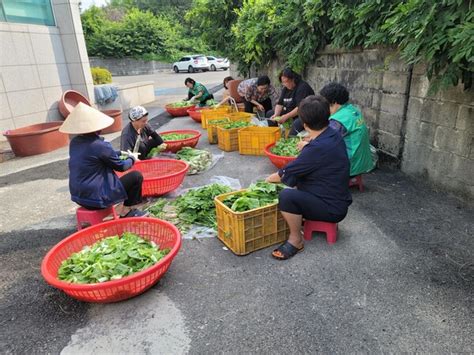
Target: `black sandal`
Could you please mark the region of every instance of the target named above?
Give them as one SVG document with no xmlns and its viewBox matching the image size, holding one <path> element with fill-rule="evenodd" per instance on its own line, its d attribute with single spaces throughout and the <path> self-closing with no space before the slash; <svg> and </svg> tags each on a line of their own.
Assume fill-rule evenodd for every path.
<svg viewBox="0 0 474 355">
<path fill-rule="evenodd" d="M 292 257 L 298 253 L 304 250 L 304 246 L 298 249 L 299 248 L 297 248 L 287 241 L 272 252 L 272 256 L 277 259 L 280 260 L 286 260 Z"/>
</svg>

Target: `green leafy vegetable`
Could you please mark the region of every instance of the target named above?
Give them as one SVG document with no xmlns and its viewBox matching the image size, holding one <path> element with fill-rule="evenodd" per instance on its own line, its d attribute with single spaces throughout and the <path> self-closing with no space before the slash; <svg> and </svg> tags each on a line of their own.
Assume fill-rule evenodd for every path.
<svg viewBox="0 0 474 355">
<path fill-rule="evenodd" d="M 289 138 L 285 139 L 281 139 L 276 142 L 275 146 L 272 147 L 271 152 L 276 155 L 283 156 L 292 157 L 296 157 L 299 153 L 298 149 L 297 148 L 297 144 L 300 140 L 297 138 Z"/>
<path fill-rule="evenodd" d="M 173 141 L 182 140 L 190 138 L 194 136 L 193 134 L 184 134 L 174 133 L 171 133 L 162 135 L 161 136 L 163 140 L 164 141 Z"/>
<path fill-rule="evenodd" d="M 181 232 L 185 232 L 193 224 L 216 228 L 216 216 L 214 198 L 217 196 L 231 191 L 230 187 L 220 184 L 212 184 L 199 188 L 190 190 L 178 198 L 174 201 L 170 201 L 165 199 L 160 199 L 147 210 L 155 217 L 166 220 L 176 225 Z"/>
<path fill-rule="evenodd" d="M 165 149 L 163 145 L 165 145 L 163 144 L 161 145 L 160 145 L 151 149 L 147 156 L 147 158 L 151 158 L 157 155 Z"/>
<path fill-rule="evenodd" d="M 223 203 L 234 211 L 237 212 L 243 212 L 273 204 L 278 202 L 278 197 L 279 193 L 285 186 L 278 184 L 269 183 L 262 181 L 256 183 L 251 185 L 245 191 L 236 193 L 226 198 Z"/>
<path fill-rule="evenodd" d="M 180 101 L 178 102 L 173 103 L 166 105 L 172 108 L 178 108 L 189 107 L 194 106 L 187 101 Z"/>
<path fill-rule="evenodd" d="M 207 169 L 211 166 L 212 162 L 212 155 L 209 151 L 205 150 L 200 150 L 189 147 L 184 147 L 179 151 L 178 151 L 176 155 L 177 159 L 185 161 L 191 166 L 186 174 L 191 175 L 196 174 L 203 171 Z"/>
<path fill-rule="evenodd" d="M 247 127 L 251 125 L 251 123 L 250 122 L 240 121 L 236 121 L 226 124 L 222 125 L 221 127 L 224 129 L 230 129 Z"/>
<path fill-rule="evenodd" d="M 146 240 L 133 233 L 125 232 L 119 237 L 118 235 L 105 238 L 95 243 L 91 246 L 86 246 L 80 251 L 71 255 L 69 258 L 63 261 L 58 271 L 58 278 L 63 281 L 82 284 L 99 283 L 119 279 L 132 274 L 143 270 L 153 265 L 169 253 L 170 249 L 166 249 L 160 250 L 155 243 Z"/>
<path fill-rule="evenodd" d="M 286 129 L 290 129 L 292 125 L 293 121 L 293 119 L 291 118 L 289 119 L 287 119 L 284 123 L 280 124 Z M 278 116 L 273 119 L 277 122 L 278 122 L 283 118 L 280 116 Z"/>
</svg>

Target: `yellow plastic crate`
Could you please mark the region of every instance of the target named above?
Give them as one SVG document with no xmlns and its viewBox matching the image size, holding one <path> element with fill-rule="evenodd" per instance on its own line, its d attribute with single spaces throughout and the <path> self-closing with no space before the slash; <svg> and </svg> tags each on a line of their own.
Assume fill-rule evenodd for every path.
<svg viewBox="0 0 474 355">
<path fill-rule="evenodd" d="M 225 124 L 226 123 L 221 123 L 218 121 L 222 121 L 224 119 L 209 119 L 207 123 L 208 140 L 210 144 L 215 144 L 218 142 L 217 127 L 217 126 Z M 230 122 L 230 118 L 223 118 L 227 121 L 225 122 Z M 216 122 L 218 122 L 220 123 L 216 123 Z"/>
<path fill-rule="evenodd" d="M 289 229 L 278 208 L 278 204 L 275 204 L 244 212 L 234 212 L 221 202 L 227 197 L 237 192 L 232 192 L 220 195 L 215 198 L 218 233 L 218 239 L 222 241 L 232 252 L 238 255 L 245 255 L 257 250 L 285 241 L 289 233 Z"/>
<path fill-rule="evenodd" d="M 243 128 L 224 129 L 217 125 L 218 146 L 220 149 L 227 152 L 236 151 L 239 149 L 238 136 L 238 131 Z"/>
<path fill-rule="evenodd" d="M 239 153 L 243 155 L 265 155 L 264 150 L 267 145 L 275 142 L 280 139 L 281 135 L 280 128 L 278 127 L 246 127 L 239 130 L 238 135 L 238 145 Z"/>
<path fill-rule="evenodd" d="M 243 121 L 250 122 L 251 120 L 255 115 L 250 113 L 242 112 L 232 112 L 228 114 L 228 118 L 229 117 L 231 121 Z"/>
<path fill-rule="evenodd" d="M 232 108 L 229 106 L 223 106 L 216 109 L 206 109 L 201 111 L 201 124 L 203 129 L 207 129 L 207 120 L 212 119 L 216 119 L 224 117 L 227 117 L 227 114 L 231 112 Z"/>
</svg>

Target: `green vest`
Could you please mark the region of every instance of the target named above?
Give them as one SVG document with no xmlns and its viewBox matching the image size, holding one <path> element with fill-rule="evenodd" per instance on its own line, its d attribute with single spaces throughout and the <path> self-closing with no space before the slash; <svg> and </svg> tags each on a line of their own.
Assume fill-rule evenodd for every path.
<svg viewBox="0 0 474 355">
<path fill-rule="evenodd" d="M 371 171 L 375 166 L 370 149 L 370 144 L 368 130 L 364 119 L 360 110 L 351 104 L 345 104 L 329 118 L 336 120 L 344 126 L 347 132 L 344 138 L 350 162 L 350 176 L 354 176 Z"/>
</svg>

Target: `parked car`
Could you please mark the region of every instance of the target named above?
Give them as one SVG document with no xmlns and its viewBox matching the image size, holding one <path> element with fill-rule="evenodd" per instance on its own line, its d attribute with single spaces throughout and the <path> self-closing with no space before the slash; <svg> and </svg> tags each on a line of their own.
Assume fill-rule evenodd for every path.
<svg viewBox="0 0 474 355">
<path fill-rule="evenodd" d="M 220 58 L 212 56 L 207 56 L 207 59 L 210 66 L 210 70 L 215 71 L 219 69 L 228 70 L 230 63 L 228 59 L 226 58 Z"/>
<path fill-rule="evenodd" d="M 182 57 L 179 61 L 173 63 L 173 70 L 177 73 L 180 71 L 186 71 L 193 74 L 196 70 L 207 71 L 210 69 L 207 57 L 203 55 L 190 55 Z"/>
</svg>

